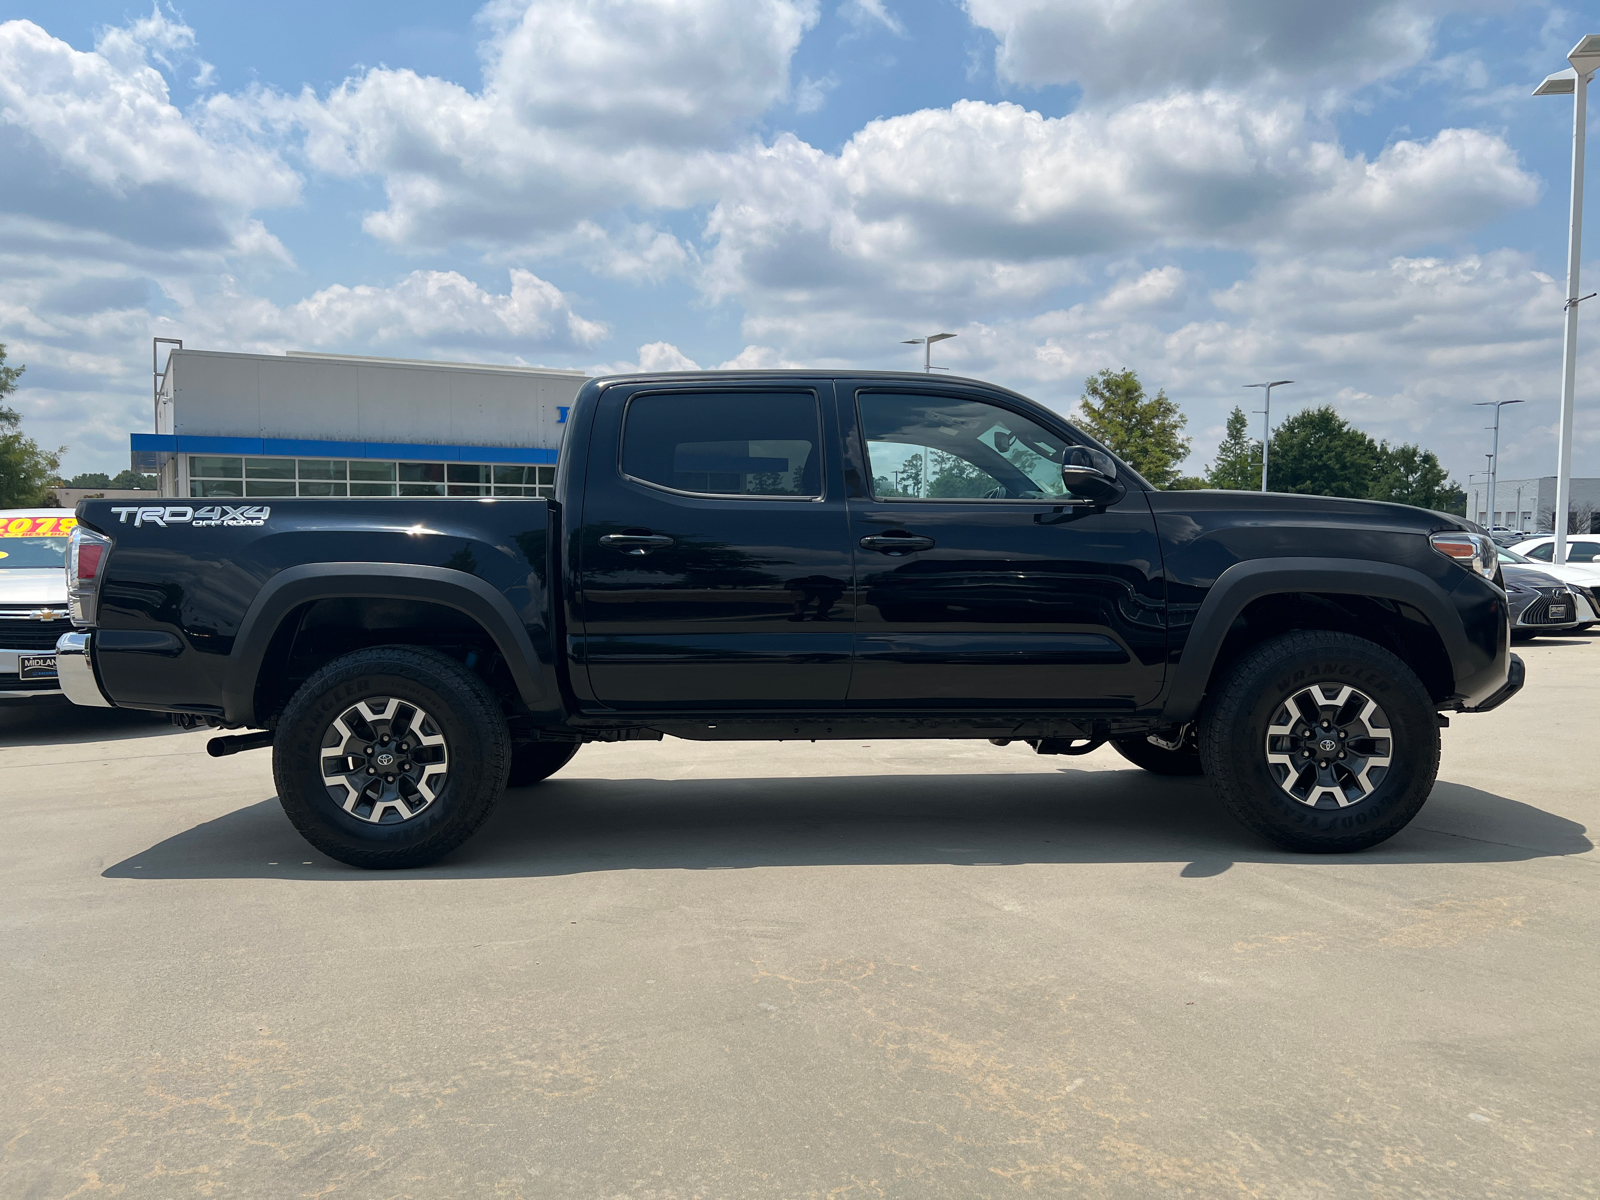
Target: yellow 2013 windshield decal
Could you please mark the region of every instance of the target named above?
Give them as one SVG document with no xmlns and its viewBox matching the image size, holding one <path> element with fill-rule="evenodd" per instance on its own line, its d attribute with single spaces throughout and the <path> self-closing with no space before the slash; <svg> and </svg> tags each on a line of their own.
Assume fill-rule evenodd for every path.
<svg viewBox="0 0 1600 1200">
<path fill-rule="evenodd" d="M 62 537 L 68 535 L 77 524 L 76 520 L 73 516 L 57 517 L 22 517 L 6 518 L 0 515 L 0 538 L 39 537 L 43 536 Z"/>
</svg>

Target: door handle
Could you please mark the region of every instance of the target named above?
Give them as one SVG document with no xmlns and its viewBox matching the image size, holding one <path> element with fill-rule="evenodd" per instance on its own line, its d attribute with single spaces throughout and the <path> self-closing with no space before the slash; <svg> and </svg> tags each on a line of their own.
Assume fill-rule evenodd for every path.
<svg viewBox="0 0 1600 1200">
<path fill-rule="evenodd" d="M 861 538 L 859 544 L 864 549 L 876 551 L 889 555 L 900 555 L 917 551 L 932 549 L 936 544 L 933 538 L 901 531 L 891 531 L 890 533 L 878 535 L 868 535 Z"/>
<path fill-rule="evenodd" d="M 631 555 L 642 556 L 655 549 L 674 546 L 674 538 L 665 535 L 624 533 L 602 535 L 598 541 L 602 547 L 616 549 Z"/>
</svg>

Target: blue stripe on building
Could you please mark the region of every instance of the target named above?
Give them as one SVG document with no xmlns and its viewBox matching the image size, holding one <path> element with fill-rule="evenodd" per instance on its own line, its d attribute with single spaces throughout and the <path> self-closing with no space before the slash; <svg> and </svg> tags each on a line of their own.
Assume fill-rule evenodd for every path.
<svg viewBox="0 0 1600 1200">
<path fill-rule="evenodd" d="M 131 437 L 131 449 L 134 454 L 175 453 L 222 455 L 349 459 L 548 465 L 557 463 L 558 451 L 542 448 L 358 442 L 134 433 Z"/>
</svg>

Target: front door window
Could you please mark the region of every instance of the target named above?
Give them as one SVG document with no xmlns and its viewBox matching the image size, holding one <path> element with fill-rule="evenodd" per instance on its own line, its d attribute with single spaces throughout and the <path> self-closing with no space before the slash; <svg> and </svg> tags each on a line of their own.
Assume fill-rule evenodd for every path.
<svg viewBox="0 0 1600 1200">
<path fill-rule="evenodd" d="M 889 393 L 863 393 L 858 404 L 867 447 L 873 496 L 880 499 L 1049 500 L 1066 495 L 1061 469 L 1066 441 L 1025 417 L 990 404 L 964 399 Z"/>
</svg>

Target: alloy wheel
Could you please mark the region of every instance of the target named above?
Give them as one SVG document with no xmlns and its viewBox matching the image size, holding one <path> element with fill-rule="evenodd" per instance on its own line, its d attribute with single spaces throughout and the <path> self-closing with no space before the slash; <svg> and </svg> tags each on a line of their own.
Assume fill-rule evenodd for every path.
<svg viewBox="0 0 1600 1200">
<path fill-rule="evenodd" d="M 320 772 L 330 798 L 351 816 L 376 824 L 394 824 L 416 818 L 436 800 L 449 774 L 449 749 L 441 729 L 431 716 L 418 706 L 394 697 L 368 697 L 347 708 L 329 725 L 321 741 Z"/>
<path fill-rule="evenodd" d="M 1350 685 L 1318 683 L 1298 691 L 1279 706 L 1270 720 L 1265 740 L 1266 763 L 1276 782 L 1294 801 L 1311 808 L 1337 809 L 1356 804 L 1370 796 L 1386 776 L 1393 757 L 1393 738 L 1389 720 L 1377 702 Z"/>
</svg>

